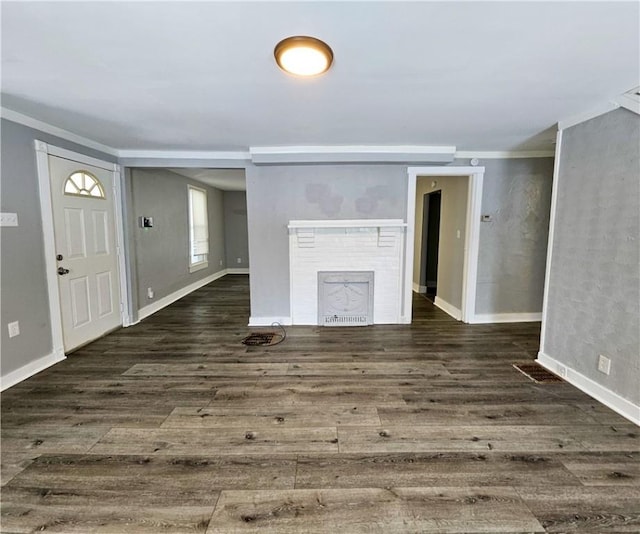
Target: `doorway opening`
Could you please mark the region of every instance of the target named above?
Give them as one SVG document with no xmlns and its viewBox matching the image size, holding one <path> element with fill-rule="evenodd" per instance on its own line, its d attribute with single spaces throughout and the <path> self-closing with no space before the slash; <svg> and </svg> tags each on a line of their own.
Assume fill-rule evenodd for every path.
<svg viewBox="0 0 640 534">
<path fill-rule="evenodd" d="M 423 195 L 423 211 L 422 248 L 420 264 L 421 265 L 420 282 L 420 290 L 424 289 L 424 296 L 433 303 L 437 294 L 438 264 L 442 192 L 439 190 L 434 192 Z"/>
<path fill-rule="evenodd" d="M 411 324 L 414 292 L 426 293 L 426 266 L 422 261 L 423 222 L 424 194 L 442 190 L 438 185 L 438 178 L 443 182 L 451 178 L 458 181 L 458 188 L 464 190 L 464 197 L 459 196 L 454 204 L 456 213 L 454 223 L 446 222 L 445 213 L 450 214 L 446 202 L 447 194 L 443 191 L 441 198 L 441 207 L 438 252 L 435 305 L 456 319 L 468 323 L 474 323 L 478 260 L 480 222 L 484 167 L 464 166 L 408 167 L 406 248 L 402 322 Z M 445 261 L 443 246 L 444 242 L 454 245 L 455 253 Z M 452 274 L 454 266 L 457 270 L 452 282 L 445 280 L 445 274 Z M 418 184 L 424 189 L 418 194 Z"/>
<path fill-rule="evenodd" d="M 150 166 L 137 161 L 135 166 L 127 167 L 125 171 L 132 225 L 128 228 L 130 240 L 132 308 L 137 312 L 137 321 L 147 318 L 174 302 L 224 276 L 249 274 L 248 234 L 245 168 L 187 166 L 161 167 L 154 160 Z M 244 286 L 243 277 L 237 277 L 238 285 Z"/>
</svg>

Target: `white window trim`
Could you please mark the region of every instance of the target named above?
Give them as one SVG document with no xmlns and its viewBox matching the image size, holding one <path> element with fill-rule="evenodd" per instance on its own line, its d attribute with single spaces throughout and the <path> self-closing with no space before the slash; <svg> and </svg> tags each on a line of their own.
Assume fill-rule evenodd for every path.
<svg viewBox="0 0 640 534">
<path fill-rule="evenodd" d="M 208 267 L 208 260 L 207 260 L 195 263 L 190 263 L 189 268 L 189 272 L 192 273 L 199 271 Z M 191 261 L 190 259 L 189 257 L 189 261 Z"/>
<path fill-rule="evenodd" d="M 208 253 L 204 255 L 206 259 L 203 261 L 192 263 L 192 255 L 191 253 L 192 243 L 191 226 L 192 228 L 191 217 L 192 212 L 191 203 L 191 190 L 195 190 L 204 193 L 207 200 L 207 219 L 208 217 L 208 195 L 206 190 L 189 184 L 187 189 L 188 195 L 188 215 L 189 237 L 188 263 L 189 267 L 189 273 L 193 273 L 207 268 L 209 264 L 208 261 Z"/>
</svg>

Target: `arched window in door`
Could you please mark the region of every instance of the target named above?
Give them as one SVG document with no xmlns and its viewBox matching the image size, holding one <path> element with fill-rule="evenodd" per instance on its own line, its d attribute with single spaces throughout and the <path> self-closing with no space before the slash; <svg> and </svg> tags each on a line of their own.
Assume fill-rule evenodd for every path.
<svg viewBox="0 0 640 534">
<path fill-rule="evenodd" d="M 77 171 L 70 175 L 65 182 L 64 189 L 64 194 L 72 196 L 85 196 L 104 199 L 106 198 L 104 188 L 96 176 L 86 171 Z"/>
</svg>

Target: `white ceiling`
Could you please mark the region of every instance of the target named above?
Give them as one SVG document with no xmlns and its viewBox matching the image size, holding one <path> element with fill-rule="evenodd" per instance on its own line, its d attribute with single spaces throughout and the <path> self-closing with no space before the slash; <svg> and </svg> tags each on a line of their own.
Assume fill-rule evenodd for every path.
<svg viewBox="0 0 640 534">
<path fill-rule="evenodd" d="M 245 169 L 214 169 L 192 168 L 169 168 L 168 170 L 180 175 L 193 179 L 225 191 L 246 191 Z"/>
<path fill-rule="evenodd" d="M 460 150 L 535 150 L 551 148 L 556 122 L 590 110 L 639 84 L 639 2 L 292 2 L 85 2 L 2 2 L 2 106 L 118 149 L 143 150 L 200 150 L 245 151 L 252 146 L 321 145 L 455 145 Z M 322 38 L 334 49 L 335 63 L 324 77 L 302 81 L 280 72 L 273 59 L 273 48 L 283 37 L 302 33 Z"/>
</svg>

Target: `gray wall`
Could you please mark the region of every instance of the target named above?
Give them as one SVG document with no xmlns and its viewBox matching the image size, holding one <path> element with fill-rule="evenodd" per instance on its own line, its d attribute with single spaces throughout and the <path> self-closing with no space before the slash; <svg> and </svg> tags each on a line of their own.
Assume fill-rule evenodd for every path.
<svg viewBox="0 0 640 534">
<path fill-rule="evenodd" d="M 546 320 L 546 334 L 542 352 L 584 375 L 635 404 L 640 406 L 640 260 L 639 253 L 640 231 L 640 116 L 621 108 L 563 131 L 557 194 L 557 202 Z M 607 376 L 597 371 L 597 361 L 599 353 L 611 358 L 611 374 Z"/>
<path fill-rule="evenodd" d="M 476 306 L 476 314 L 519 313 L 538 313 L 542 311 L 551 193 L 553 177 L 553 158 L 485 160 L 480 163 L 485 167 L 482 201 L 482 213 L 492 216 L 491 222 L 481 222 L 480 231 Z"/>
<path fill-rule="evenodd" d="M 387 218 L 406 219 L 407 171 L 404 165 L 289 165 L 285 166 L 251 166 L 247 168 L 247 195 L 249 238 L 249 250 L 251 258 L 251 316 L 258 317 L 289 316 L 289 260 L 287 223 L 293 219 L 370 219 Z"/>
<path fill-rule="evenodd" d="M 249 252 L 247 218 L 247 207 L 246 192 L 242 191 L 224 191 L 224 217 L 225 239 L 225 250 L 226 264 L 227 268 L 249 268 Z M 241 257 L 241 262 L 236 261 Z"/>
<path fill-rule="evenodd" d="M 413 279 L 414 283 L 420 285 L 421 273 L 424 269 L 422 249 L 423 209 L 423 199 L 424 195 L 438 190 L 442 191 L 439 245 L 438 262 L 438 269 L 437 296 L 460 310 L 462 306 L 462 283 L 463 275 L 465 230 L 468 186 L 469 178 L 456 176 L 442 177 L 429 177 L 418 178 L 416 189 L 416 221 L 414 238 L 414 264 Z M 431 186 L 433 180 L 437 182 L 436 188 Z M 460 230 L 460 238 L 457 238 L 457 230 Z"/>
<path fill-rule="evenodd" d="M 17 212 L 19 227 L 4 227 L 0 229 L 0 286 L 2 301 L 0 317 L 1 345 L 1 372 L 3 376 L 33 361 L 50 354 L 52 349 L 49 307 L 43 249 L 42 219 L 40 209 L 34 140 L 40 140 L 53 145 L 114 163 L 115 157 L 76 144 L 4 119 L 1 122 L 1 157 L 0 212 Z M 8 339 L 7 322 L 20 321 L 20 336 Z"/>
<path fill-rule="evenodd" d="M 407 167 L 403 165 L 279 165 L 247 168 L 247 194 L 250 254 L 252 259 L 251 272 L 251 295 L 252 317 L 289 316 L 289 275 L 287 222 L 292 219 L 406 218 Z M 485 171 L 482 205 L 482 212 L 492 215 L 493 221 L 481 225 L 476 313 L 534 313 L 542 310 L 549 212 L 553 167 L 553 158 L 482 160 Z M 468 160 L 456 160 L 452 165 L 468 165 Z"/>
<path fill-rule="evenodd" d="M 217 189 L 161 169 L 131 169 L 132 215 L 135 224 L 130 224 L 128 230 L 135 249 L 134 268 L 137 290 L 138 308 L 142 308 L 188 285 L 225 268 L 223 192 Z M 205 189 L 208 193 L 209 233 L 209 245 L 208 268 L 189 273 L 188 255 L 189 250 L 188 203 L 188 184 Z M 153 216 L 154 228 L 141 228 L 138 222 L 139 216 Z M 147 298 L 147 290 L 151 286 L 155 294 L 153 299 Z"/>
</svg>

